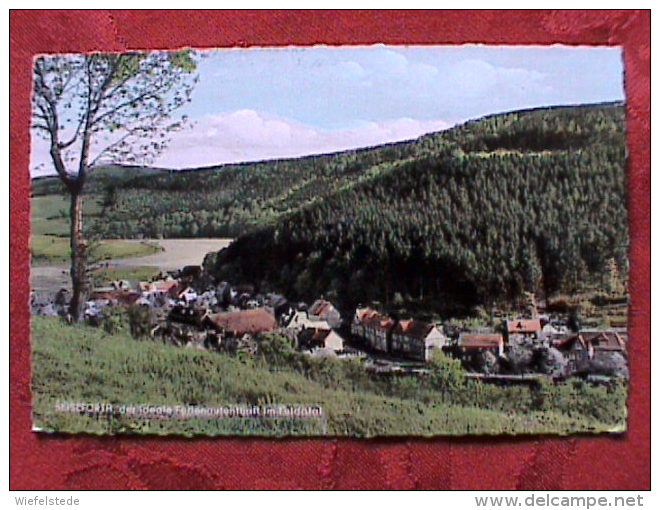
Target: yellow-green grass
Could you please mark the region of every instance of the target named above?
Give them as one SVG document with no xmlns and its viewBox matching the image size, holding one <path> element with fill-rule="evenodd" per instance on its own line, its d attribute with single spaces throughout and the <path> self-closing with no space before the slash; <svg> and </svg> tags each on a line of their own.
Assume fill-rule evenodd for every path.
<svg viewBox="0 0 660 510">
<path fill-rule="evenodd" d="M 69 212 L 70 205 L 68 196 L 62 195 L 46 195 L 42 196 L 31 197 L 31 231 L 32 235 L 39 235 L 68 236 L 70 231 Z M 101 211 L 100 197 L 96 195 L 87 195 L 83 197 L 83 221 L 89 222 L 94 221 Z"/>
<path fill-rule="evenodd" d="M 95 285 L 99 286 L 109 282 L 120 280 L 139 281 L 148 281 L 157 276 L 160 272 L 157 268 L 150 266 L 139 266 L 135 267 L 103 267 L 93 272 L 93 281 Z"/>
<path fill-rule="evenodd" d="M 31 252 L 34 263 L 64 263 L 70 261 L 69 233 L 70 225 L 68 216 L 69 206 L 69 198 L 64 195 L 45 195 L 31 198 Z M 105 260 L 148 255 L 160 251 L 161 247 L 155 243 L 145 242 L 132 242 L 121 240 L 102 240 L 96 244 L 92 243 L 92 250 L 91 257 L 98 260 Z M 101 212 L 100 197 L 96 195 L 88 195 L 83 198 L 83 221 L 86 225 L 96 221 Z M 137 271 L 144 274 L 144 270 Z"/>
<path fill-rule="evenodd" d="M 525 413 L 484 409 L 444 403 L 439 398 L 434 401 L 380 394 L 360 385 L 359 378 L 339 384 L 323 383 L 307 372 L 280 366 L 276 368 L 259 359 L 255 360 L 164 345 L 151 340 L 134 340 L 124 333 L 109 335 L 102 330 L 83 326 L 68 326 L 56 319 L 32 317 L 32 386 L 34 426 L 40 430 L 64 432 L 177 434 L 189 435 L 346 435 L 364 437 L 374 436 L 437 435 L 543 433 L 563 433 L 610 430 L 622 427 L 604 424 L 575 412 L 571 415 L 552 410 Z M 58 402 L 200 406 L 294 404 L 314 404 L 322 406 L 325 418 L 308 420 L 242 419 L 151 420 L 116 416 L 93 417 L 57 412 L 55 407 Z M 336 369 L 337 359 L 317 362 L 316 372 Z"/>
<path fill-rule="evenodd" d="M 163 249 L 156 243 L 150 242 L 133 242 L 122 240 L 105 240 L 98 242 L 98 246 L 90 245 L 93 247 L 91 255 L 93 259 L 102 260 L 108 260 L 122 258 L 143 256 L 159 252 Z M 31 235 L 31 252 L 34 263 L 63 263 L 70 260 L 70 252 L 69 239 L 65 237 L 58 237 L 50 235 Z"/>
</svg>

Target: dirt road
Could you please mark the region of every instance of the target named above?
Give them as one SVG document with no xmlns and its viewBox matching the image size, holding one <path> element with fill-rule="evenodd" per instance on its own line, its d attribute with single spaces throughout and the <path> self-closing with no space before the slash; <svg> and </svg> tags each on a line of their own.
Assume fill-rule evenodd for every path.
<svg viewBox="0 0 660 510">
<path fill-rule="evenodd" d="M 187 265 L 200 265 L 208 252 L 217 251 L 229 245 L 233 239 L 163 239 L 153 241 L 162 247 L 163 251 L 146 256 L 112 260 L 108 261 L 110 267 L 151 267 L 158 268 L 164 271 L 179 269 Z M 38 291 L 56 291 L 63 287 L 68 288 L 70 284 L 68 264 L 31 267 L 31 289 Z M 128 241 L 138 243 L 144 240 Z"/>
</svg>

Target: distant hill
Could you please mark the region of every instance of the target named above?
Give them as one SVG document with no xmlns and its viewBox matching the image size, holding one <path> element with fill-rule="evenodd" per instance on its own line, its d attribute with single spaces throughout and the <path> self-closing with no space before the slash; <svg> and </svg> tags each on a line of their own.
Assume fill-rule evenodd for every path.
<svg viewBox="0 0 660 510">
<path fill-rule="evenodd" d="M 219 278 L 250 282 L 263 289 L 274 288 L 295 299 L 310 300 L 324 294 L 348 310 L 357 304 L 376 300 L 385 304 L 398 302 L 448 313 L 473 305 L 518 299 L 524 290 L 571 293 L 588 282 L 600 283 L 608 260 L 614 259 L 626 270 L 628 242 L 625 175 L 624 109 L 621 103 L 533 110 L 492 116 L 410 142 L 359 152 L 298 161 L 300 166 L 316 166 L 315 193 L 302 194 L 306 181 L 290 183 L 291 210 L 252 232 L 239 237 L 228 249 L 207 258 L 207 265 Z"/>
<path fill-rule="evenodd" d="M 613 259 L 626 271 L 628 237 L 626 203 L 624 106 L 620 103 L 605 104 L 546 108 L 493 115 L 411 141 L 308 157 L 229 165 L 185 171 L 114 167 L 95 172 L 90 179 L 90 193 L 102 194 L 103 211 L 91 229 L 105 238 L 157 237 L 238 237 L 231 247 L 207 258 L 207 266 L 219 277 L 235 282 L 243 281 L 284 292 L 289 298 L 310 300 L 323 294 L 347 308 L 369 301 L 417 303 L 441 311 L 518 298 L 525 289 L 550 293 L 575 291 L 584 282 L 601 282 L 608 260 Z M 48 188 L 38 180 L 34 182 L 35 192 Z"/>
<path fill-rule="evenodd" d="M 235 237 L 266 224 L 271 224 L 281 216 L 322 199 L 341 189 L 377 175 L 385 165 L 416 157 L 425 151 L 433 151 L 434 145 L 445 142 L 434 136 L 427 136 L 412 142 L 405 142 L 318 156 L 229 165 L 185 171 L 160 172 L 154 175 L 139 174 L 133 177 L 105 183 L 106 205 L 103 224 L 98 225 L 99 234 L 110 238 L 151 237 L 189 237 L 210 236 Z"/>
<path fill-rule="evenodd" d="M 120 186 L 127 181 L 139 176 L 152 176 L 164 173 L 172 172 L 172 170 L 140 166 L 110 165 L 94 169 L 89 175 L 86 190 L 88 194 L 102 192 L 110 185 Z M 62 193 L 63 189 L 63 185 L 58 175 L 34 177 L 31 182 L 33 196 L 37 196 Z"/>
</svg>

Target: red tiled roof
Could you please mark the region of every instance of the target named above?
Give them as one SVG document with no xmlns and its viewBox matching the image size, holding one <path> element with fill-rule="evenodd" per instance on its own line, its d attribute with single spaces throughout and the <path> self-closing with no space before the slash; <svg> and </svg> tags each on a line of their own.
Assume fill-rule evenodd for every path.
<svg viewBox="0 0 660 510">
<path fill-rule="evenodd" d="M 626 347 L 625 342 L 616 332 L 596 331 L 582 333 L 570 335 L 557 339 L 552 342 L 554 346 L 560 349 L 570 349 L 574 342 L 578 341 L 582 348 L 586 349 L 590 347 L 597 351 L 625 351 Z"/>
<path fill-rule="evenodd" d="M 300 336 L 304 343 L 311 345 L 324 345 L 325 339 L 329 336 L 331 332 L 330 330 L 310 329 L 306 329 L 302 331 Z"/>
<path fill-rule="evenodd" d="M 583 332 L 581 335 L 585 342 L 591 344 L 594 350 L 605 351 L 621 351 L 625 350 L 625 343 L 617 333 L 612 331 L 608 332 L 602 331 L 604 332 Z"/>
<path fill-rule="evenodd" d="M 318 300 L 314 302 L 308 311 L 310 315 L 318 316 L 323 319 L 327 318 L 328 313 L 335 307 L 329 302 L 324 300 Z"/>
<path fill-rule="evenodd" d="M 161 280 L 162 281 L 150 282 L 140 282 L 140 288 L 144 290 L 151 291 L 156 291 L 164 293 L 168 293 L 170 290 L 178 285 L 178 282 L 174 280 L 165 281 Z"/>
<path fill-rule="evenodd" d="M 430 332 L 433 329 L 434 325 L 429 323 L 413 320 L 400 320 L 393 331 L 394 334 L 399 334 L 421 339 L 424 339 Z"/>
<path fill-rule="evenodd" d="M 262 308 L 250 310 L 245 310 L 234 312 L 219 313 L 214 315 L 209 318 L 212 323 L 219 329 L 223 329 L 236 335 L 251 334 L 272 331 L 278 326 L 274 316 Z"/>
<path fill-rule="evenodd" d="M 498 333 L 486 334 L 472 334 L 464 333 L 459 336 L 458 346 L 467 349 L 483 349 L 498 348 L 503 343 L 503 339 L 502 335 Z"/>
<path fill-rule="evenodd" d="M 582 347 L 586 349 L 586 345 L 581 335 L 571 334 L 572 335 L 567 335 L 553 340 L 552 343 L 553 346 L 559 349 L 570 349 L 574 342 L 579 342 Z"/>
<path fill-rule="evenodd" d="M 364 325 L 372 328 L 381 329 L 389 329 L 394 326 L 394 320 L 391 318 L 381 314 L 375 311 L 371 311 L 371 313 L 367 314 L 362 321 Z"/>
<path fill-rule="evenodd" d="M 367 308 L 365 309 L 357 310 L 356 313 L 356 320 L 359 322 L 363 322 L 366 317 L 372 313 L 376 313 L 372 310 Z"/>
<path fill-rule="evenodd" d="M 512 320 L 507 320 L 506 323 L 508 333 L 536 333 L 542 331 L 540 320 L 536 319 L 528 320 L 530 319 L 516 319 Z"/>
<path fill-rule="evenodd" d="M 356 321 L 364 326 L 372 328 L 387 330 L 391 328 L 395 325 L 395 321 L 391 318 L 380 313 L 372 309 L 368 308 L 356 311 Z"/>
<path fill-rule="evenodd" d="M 129 291 L 121 290 L 113 290 L 111 291 L 93 291 L 90 296 L 91 299 L 101 299 L 114 300 L 126 305 L 131 305 L 135 303 L 140 297 L 139 293 Z"/>
</svg>

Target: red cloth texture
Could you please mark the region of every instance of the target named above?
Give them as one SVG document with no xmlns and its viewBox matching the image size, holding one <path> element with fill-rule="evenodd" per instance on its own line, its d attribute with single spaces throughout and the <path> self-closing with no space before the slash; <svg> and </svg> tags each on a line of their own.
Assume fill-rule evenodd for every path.
<svg viewBox="0 0 660 510">
<path fill-rule="evenodd" d="M 386 489 L 650 489 L 650 11 L 194 11 L 11 11 L 10 16 L 10 458 L 10 488 L 15 489 Z M 624 49 L 629 181 L 631 296 L 630 333 L 631 389 L 629 400 L 629 431 L 621 436 L 521 437 L 479 437 L 426 439 L 404 438 L 395 440 L 218 438 L 208 439 L 42 435 L 30 432 L 29 259 L 29 143 L 31 65 L 35 53 L 202 47 L 308 45 L 317 44 L 458 44 L 462 43 L 517 44 L 622 45 Z"/>
</svg>

